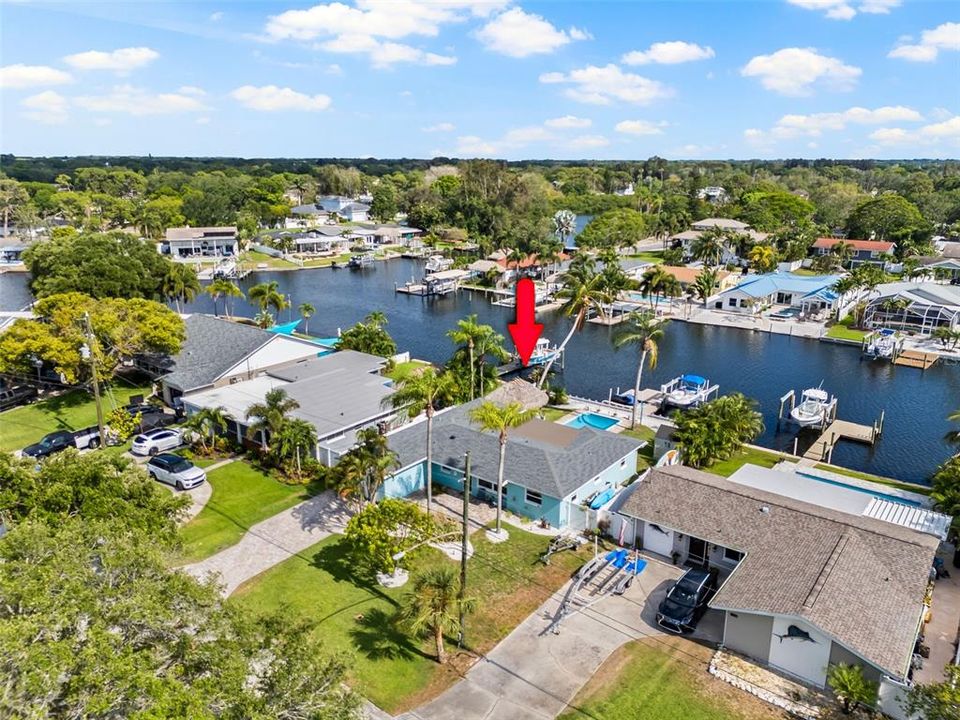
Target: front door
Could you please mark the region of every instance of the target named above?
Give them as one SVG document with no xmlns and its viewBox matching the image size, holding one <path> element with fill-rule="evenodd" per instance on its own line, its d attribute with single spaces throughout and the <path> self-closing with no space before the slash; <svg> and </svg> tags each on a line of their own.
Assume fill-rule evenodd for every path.
<svg viewBox="0 0 960 720">
<path fill-rule="evenodd" d="M 698 565 L 706 565 L 707 546 L 706 542 L 690 535 L 688 549 L 688 563 Z"/>
</svg>

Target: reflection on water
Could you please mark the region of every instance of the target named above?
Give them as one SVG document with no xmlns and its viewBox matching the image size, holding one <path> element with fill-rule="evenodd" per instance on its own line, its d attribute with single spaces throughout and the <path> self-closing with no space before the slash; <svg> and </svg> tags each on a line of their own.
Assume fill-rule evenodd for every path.
<svg viewBox="0 0 960 720">
<path fill-rule="evenodd" d="M 739 391 L 759 401 L 767 429 L 759 442 L 765 446 L 792 449 L 795 432 L 777 434 L 776 416 L 779 399 L 785 392 L 821 385 L 839 398 L 839 417 L 868 425 L 886 412 L 883 438 L 873 447 L 841 442 L 834 454 L 834 461 L 852 468 L 922 482 L 953 451 L 943 438 L 949 427 L 945 416 L 960 408 L 960 369 L 939 364 L 925 372 L 881 362 L 861 361 L 856 349 L 813 340 L 733 329 L 673 322 L 660 343 L 660 366 L 644 373 L 644 386 L 657 386 L 682 373 L 700 374 L 719 384 L 721 393 Z M 281 273 L 255 273 L 242 282 L 244 288 L 267 279 L 279 281 L 281 292 L 290 295 L 294 306 L 307 301 L 318 310 L 310 320 L 311 333 L 322 336 L 335 335 L 338 328 L 347 328 L 372 310 L 384 311 L 399 348 L 421 358 L 442 363 L 453 349 L 445 334 L 463 316 L 472 312 L 507 335 L 506 324 L 512 320 L 513 310 L 492 306 L 482 295 L 466 291 L 443 298 L 422 298 L 394 293 L 394 286 L 423 275 L 419 262 L 398 259 L 361 271 L 323 269 Z M 571 394 L 605 399 L 610 389 L 632 387 L 636 356 L 630 349 L 614 350 L 610 341 L 614 328 L 589 324 L 569 344 L 562 378 Z M 25 297 L 25 278 L 1 275 L 3 307 L 9 308 Z M 569 321 L 555 312 L 541 317 L 545 335 L 559 343 L 569 327 Z M 188 310 L 213 312 L 210 297 L 202 296 Z M 235 312 L 252 317 L 255 309 L 238 301 Z M 284 311 L 281 322 L 295 311 Z M 7 281 L 13 277 L 20 290 Z"/>
</svg>

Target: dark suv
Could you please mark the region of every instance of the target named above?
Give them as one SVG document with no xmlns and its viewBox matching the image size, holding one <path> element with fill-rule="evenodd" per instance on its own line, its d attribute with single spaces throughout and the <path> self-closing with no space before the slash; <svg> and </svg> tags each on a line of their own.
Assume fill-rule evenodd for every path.
<svg viewBox="0 0 960 720">
<path fill-rule="evenodd" d="M 715 570 L 689 569 L 668 591 L 658 608 L 657 621 L 660 626 L 669 631 L 678 633 L 691 632 L 695 629 L 697 623 L 705 612 L 709 601 L 717 590 L 717 575 Z"/>
</svg>

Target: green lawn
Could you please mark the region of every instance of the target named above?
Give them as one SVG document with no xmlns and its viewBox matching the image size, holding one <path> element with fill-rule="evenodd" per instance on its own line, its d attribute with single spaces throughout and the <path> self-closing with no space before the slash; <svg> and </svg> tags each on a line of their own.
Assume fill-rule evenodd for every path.
<svg viewBox="0 0 960 720">
<path fill-rule="evenodd" d="M 559 716 L 559 720 L 621 720 L 628 718 L 639 720 L 771 720 L 784 717 L 774 707 L 709 675 L 707 671 L 711 650 L 682 638 L 665 638 L 658 641 L 653 639 L 634 641 L 625 645 L 608 658 L 572 702 L 571 708 Z"/>
<path fill-rule="evenodd" d="M 0 413 L 0 451 L 16 450 L 39 440 L 48 433 L 58 430 L 75 430 L 97 424 L 96 407 L 92 395 L 82 390 L 75 390 L 29 405 L 20 407 Z M 115 406 L 127 404 L 130 395 L 149 395 L 152 390 L 152 385 L 132 387 L 116 383 L 104 391 L 102 406 L 105 417 Z"/>
<path fill-rule="evenodd" d="M 201 512 L 181 529 L 182 549 L 175 561 L 178 565 L 198 561 L 238 542 L 251 526 L 284 510 L 309 497 L 309 491 L 303 486 L 292 486 L 283 484 L 243 461 L 238 460 L 210 472 L 207 479 L 212 488 L 212 496 Z"/>
<path fill-rule="evenodd" d="M 661 264 L 664 262 L 663 257 L 663 253 L 660 251 L 646 251 L 634 254 L 626 256 L 630 259 L 642 260 L 642 261 L 655 264 Z"/>
<path fill-rule="evenodd" d="M 395 364 L 392 370 L 387 374 L 394 382 L 398 382 L 403 379 L 413 371 L 418 368 L 427 366 L 431 363 L 414 359 L 407 362 Z"/>
<path fill-rule="evenodd" d="M 837 323 L 828 328 L 826 336 L 831 338 L 861 342 L 867 333 L 866 331 L 850 327 L 848 320 L 840 323 Z"/>
<path fill-rule="evenodd" d="M 459 679 L 458 671 L 466 669 L 466 655 L 455 655 L 447 666 L 440 666 L 433 660 L 431 643 L 405 635 L 393 622 L 395 612 L 407 588 L 388 590 L 353 570 L 342 536 L 332 536 L 242 585 L 230 599 L 246 611 L 263 612 L 283 609 L 317 623 L 316 631 L 330 650 L 349 651 L 355 659 L 350 683 L 363 695 L 388 712 L 396 714 L 428 700 Z M 480 608 L 468 620 L 466 638 L 472 651 L 487 652 L 568 579 L 573 569 L 585 561 L 589 549 L 558 554 L 547 567 L 537 561 L 547 545 L 548 539 L 510 527 L 510 541 L 499 545 L 490 544 L 480 531 L 471 537 L 476 552 L 469 562 L 468 586 L 470 594 L 480 599 Z M 412 575 L 428 566 L 453 562 L 429 547 L 413 552 L 405 561 Z M 457 650 L 452 642 L 448 649 Z"/>
<path fill-rule="evenodd" d="M 561 408 L 551 407 L 548 406 L 541 408 L 540 413 L 545 421 L 556 422 L 562 417 L 570 413 L 570 410 L 566 410 Z"/>
<path fill-rule="evenodd" d="M 349 260 L 352 254 L 348 253 L 339 255 L 305 260 L 304 259 L 303 267 L 308 268 L 327 267 L 331 265 L 335 262 L 345 262 Z"/>
<path fill-rule="evenodd" d="M 801 267 L 793 271 L 792 270 L 793 274 L 801 276 L 815 276 L 821 274 L 816 271 L 808 268 Z"/>
<path fill-rule="evenodd" d="M 251 250 L 244 253 L 240 259 L 242 265 L 251 267 L 255 270 L 257 265 L 262 264 L 266 264 L 268 268 L 275 269 L 281 269 L 294 268 L 298 267 L 296 264 L 282 258 L 276 257 L 259 252 Z"/>
<path fill-rule="evenodd" d="M 926 495 L 931 492 L 931 487 L 904 482 L 893 479 L 861 472 L 854 470 L 841 467 L 824 464 L 816 464 L 816 468 L 832 472 L 854 478 L 868 481 L 887 486 L 907 491 L 914 492 Z"/>
<path fill-rule="evenodd" d="M 788 456 L 771 451 L 767 451 L 750 448 L 745 448 L 742 452 L 727 460 L 717 462 L 710 466 L 702 469 L 708 472 L 725 477 L 729 477 L 745 464 L 752 464 L 767 468 L 771 468 L 779 462 Z"/>
</svg>

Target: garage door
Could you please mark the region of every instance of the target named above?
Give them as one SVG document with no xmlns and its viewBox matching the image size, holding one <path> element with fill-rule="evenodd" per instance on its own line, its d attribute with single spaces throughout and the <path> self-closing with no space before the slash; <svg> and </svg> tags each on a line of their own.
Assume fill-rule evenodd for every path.
<svg viewBox="0 0 960 720">
<path fill-rule="evenodd" d="M 643 546 L 645 550 L 665 556 L 670 557 L 673 551 L 674 537 L 674 532 L 661 527 L 652 523 L 646 522 L 644 527 Z"/>
</svg>

